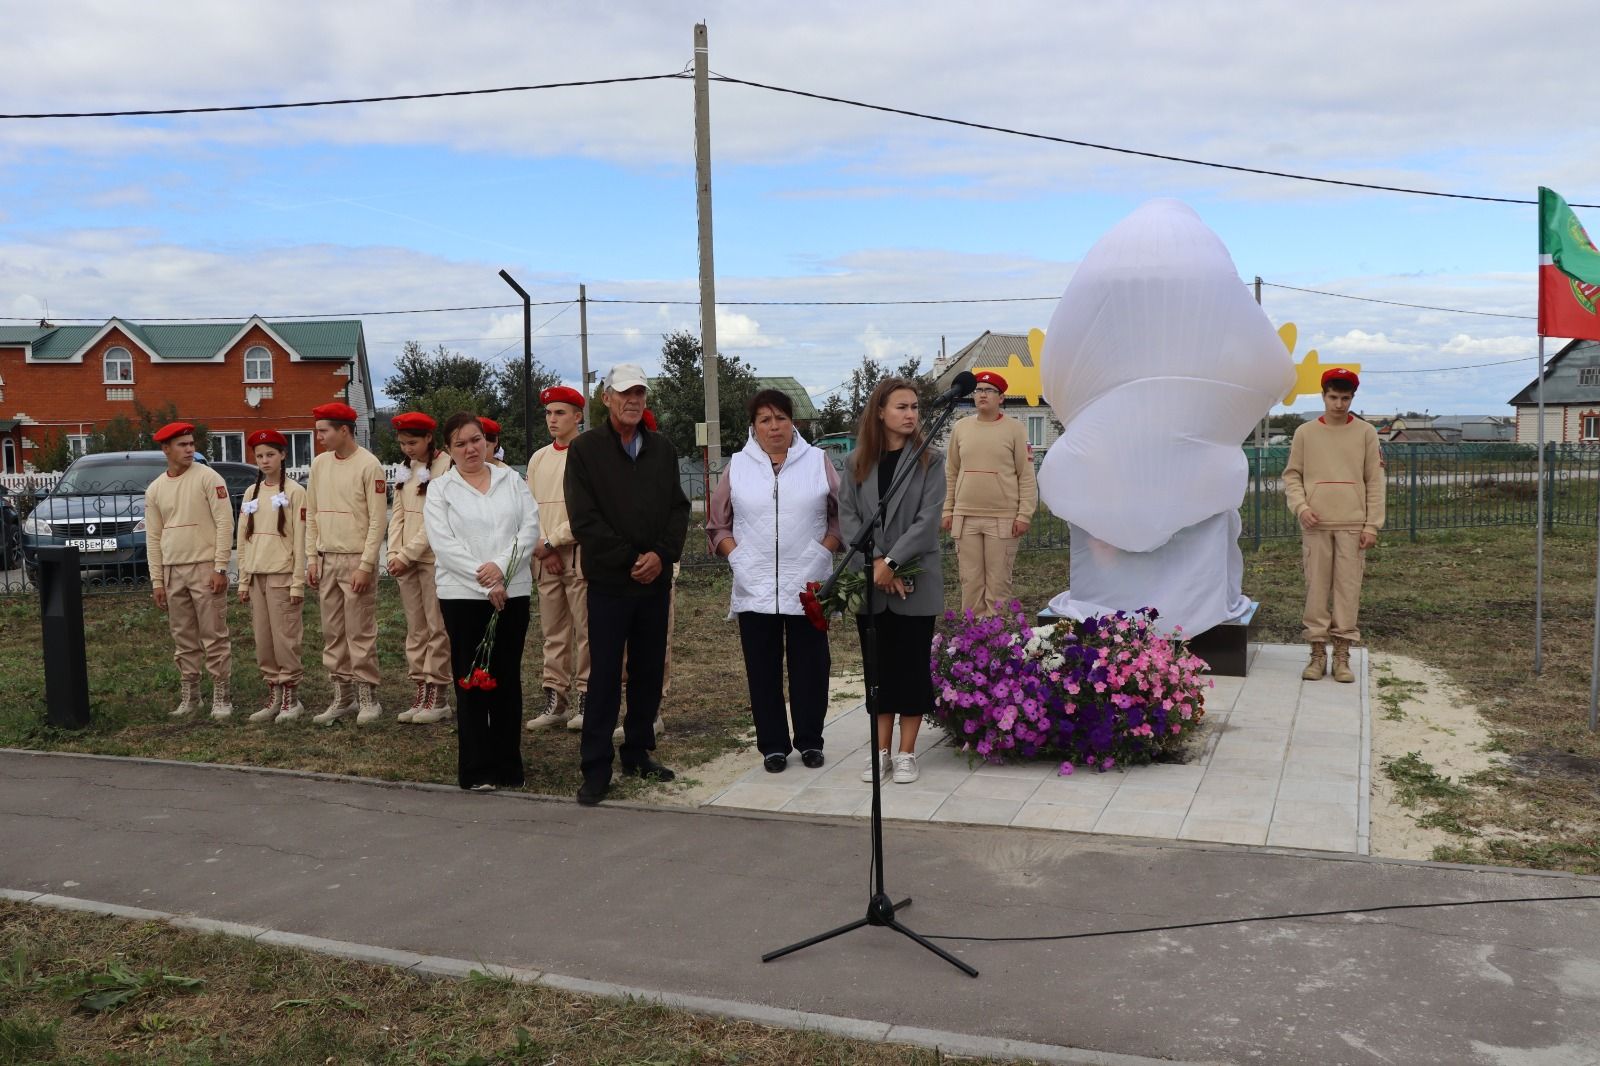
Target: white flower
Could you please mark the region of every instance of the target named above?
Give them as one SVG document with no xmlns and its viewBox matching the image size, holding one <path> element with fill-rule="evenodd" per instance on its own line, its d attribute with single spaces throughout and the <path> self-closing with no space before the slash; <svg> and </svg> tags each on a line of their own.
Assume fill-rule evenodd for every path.
<svg viewBox="0 0 1600 1066">
<path fill-rule="evenodd" d="M 270 502 L 275 509 L 280 509 L 289 506 L 290 501 L 286 493 L 280 491 L 272 496 Z"/>
<path fill-rule="evenodd" d="M 392 484 L 397 487 L 405 483 L 410 478 L 410 469 L 408 465 L 399 468 L 392 478 Z"/>
<path fill-rule="evenodd" d="M 418 484 L 425 484 L 431 480 L 431 475 L 428 469 L 424 467 L 417 470 L 417 480 Z"/>
<path fill-rule="evenodd" d="M 259 504 L 257 500 L 250 500 L 244 502 L 241 506 L 242 513 L 247 514 L 253 514 L 257 512 Z"/>
</svg>

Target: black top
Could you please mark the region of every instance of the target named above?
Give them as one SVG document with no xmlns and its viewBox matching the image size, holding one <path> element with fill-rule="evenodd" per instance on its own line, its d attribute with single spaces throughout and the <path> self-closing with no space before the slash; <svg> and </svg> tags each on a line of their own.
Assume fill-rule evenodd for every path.
<svg viewBox="0 0 1600 1066">
<path fill-rule="evenodd" d="M 881 455 L 878 467 L 878 498 L 881 505 L 893 483 L 898 462 L 904 451 L 903 447 L 892 451 L 886 451 Z"/>
<path fill-rule="evenodd" d="M 579 435 L 570 446 L 563 488 L 573 534 L 580 547 L 584 577 L 600 591 L 617 596 L 644 596 L 672 582 L 671 566 L 681 558 L 691 508 L 680 481 L 675 449 L 665 435 L 638 427 L 640 446 L 637 458 L 630 458 L 608 417 L 600 425 Z M 662 573 L 652 585 L 641 585 L 629 575 L 639 555 L 654 551 L 663 561 Z"/>
</svg>

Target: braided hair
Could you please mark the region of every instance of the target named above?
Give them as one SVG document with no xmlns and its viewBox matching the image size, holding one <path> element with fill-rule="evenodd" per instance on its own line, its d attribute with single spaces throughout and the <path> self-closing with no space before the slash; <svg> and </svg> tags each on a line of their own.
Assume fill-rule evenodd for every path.
<svg viewBox="0 0 1600 1066">
<path fill-rule="evenodd" d="M 264 480 L 264 471 L 258 467 L 257 477 L 254 485 L 247 491 L 246 500 L 259 500 L 261 486 Z M 277 523 L 277 534 L 283 536 L 286 531 L 286 508 L 278 508 Z M 245 540 L 252 539 L 255 516 L 255 512 L 246 515 L 245 534 Z M 279 476 L 281 489 L 287 476 L 281 465 Z M 285 450 L 269 443 L 265 446 L 276 448 L 282 455 L 286 454 Z"/>
<path fill-rule="evenodd" d="M 431 482 L 431 468 L 434 461 L 441 452 L 437 445 L 437 436 L 428 433 L 428 447 L 425 459 L 422 462 L 422 467 L 430 474 L 430 480 L 421 481 L 417 485 L 416 489 L 418 497 L 425 496 Z M 396 435 L 420 437 L 424 434 L 414 430 L 399 430 Z"/>
</svg>

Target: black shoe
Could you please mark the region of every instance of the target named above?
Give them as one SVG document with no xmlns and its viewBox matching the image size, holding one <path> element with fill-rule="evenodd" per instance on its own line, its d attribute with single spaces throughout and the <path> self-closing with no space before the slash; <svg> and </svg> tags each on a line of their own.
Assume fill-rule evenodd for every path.
<svg viewBox="0 0 1600 1066">
<path fill-rule="evenodd" d="M 764 757 L 763 764 L 766 771 L 770 773 L 781 773 L 786 769 L 787 761 L 786 755 L 781 753 L 774 753 Z"/>
<path fill-rule="evenodd" d="M 644 779 L 653 779 L 663 782 L 675 780 L 675 772 L 653 760 L 647 759 L 642 763 L 635 765 L 623 765 L 623 772 L 624 776 L 635 776 Z"/>
<path fill-rule="evenodd" d="M 825 761 L 823 752 L 818 749 L 808 749 L 802 753 L 802 762 L 805 767 L 813 769 L 819 768 L 823 766 Z"/>
<path fill-rule="evenodd" d="M 577 793 L 577 801 L 580 805 L 589 806 L 596 806 L 606 797 L 609 791 L 609 783 L 585 781 L 580 787 Z"/>
</svg>

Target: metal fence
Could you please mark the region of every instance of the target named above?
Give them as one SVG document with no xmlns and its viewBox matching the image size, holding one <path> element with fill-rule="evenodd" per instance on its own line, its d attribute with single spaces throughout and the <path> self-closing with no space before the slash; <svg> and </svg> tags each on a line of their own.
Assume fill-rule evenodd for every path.
<svg viewBox="0 0 1600 1066">
<path fill-rule="evenodd" d="M 1538 464 L 1534 445 L 1498 444 L 1385 444 L 1387 536 L 1416 538 L 1428 532 L 1452 528 L 1505 526 L 1532 528 L 1537 510 Z M 32 547 L 77 540 L 83 555 L 84 581 L 89 590 L 147 590 L 141 513 L 134 513 L 133 497 L 76 497 L 13 491 L 0 497 L 0 594 L 31 591 Z M 1600 446 L 1550 443 L 1546 450 L 1544 521 L 1548 527 L 1595 527 L 1600 495 Z M 1258 547 L 1267 540 L 1299 536 L 1299 527 L 1284 502 L 1282 478 L 1288 447 L 1245 448 L 1250 476 L 1241 510 L 1243 547 Z M 706 549 L 698 527 L 703 524 L 707 490 L 715 481 L 697 460 L 684 459 L 679 473 L 693 508 L 693 523 L 682 562 L 687 567 L 721 564 Z M 1061 550 L 1070 546 L 1067 524 L 1041 506 L 1020 550 Z M 33 513 L 40 500 L 51 501 L 49 508 Z"/>
</svg>

